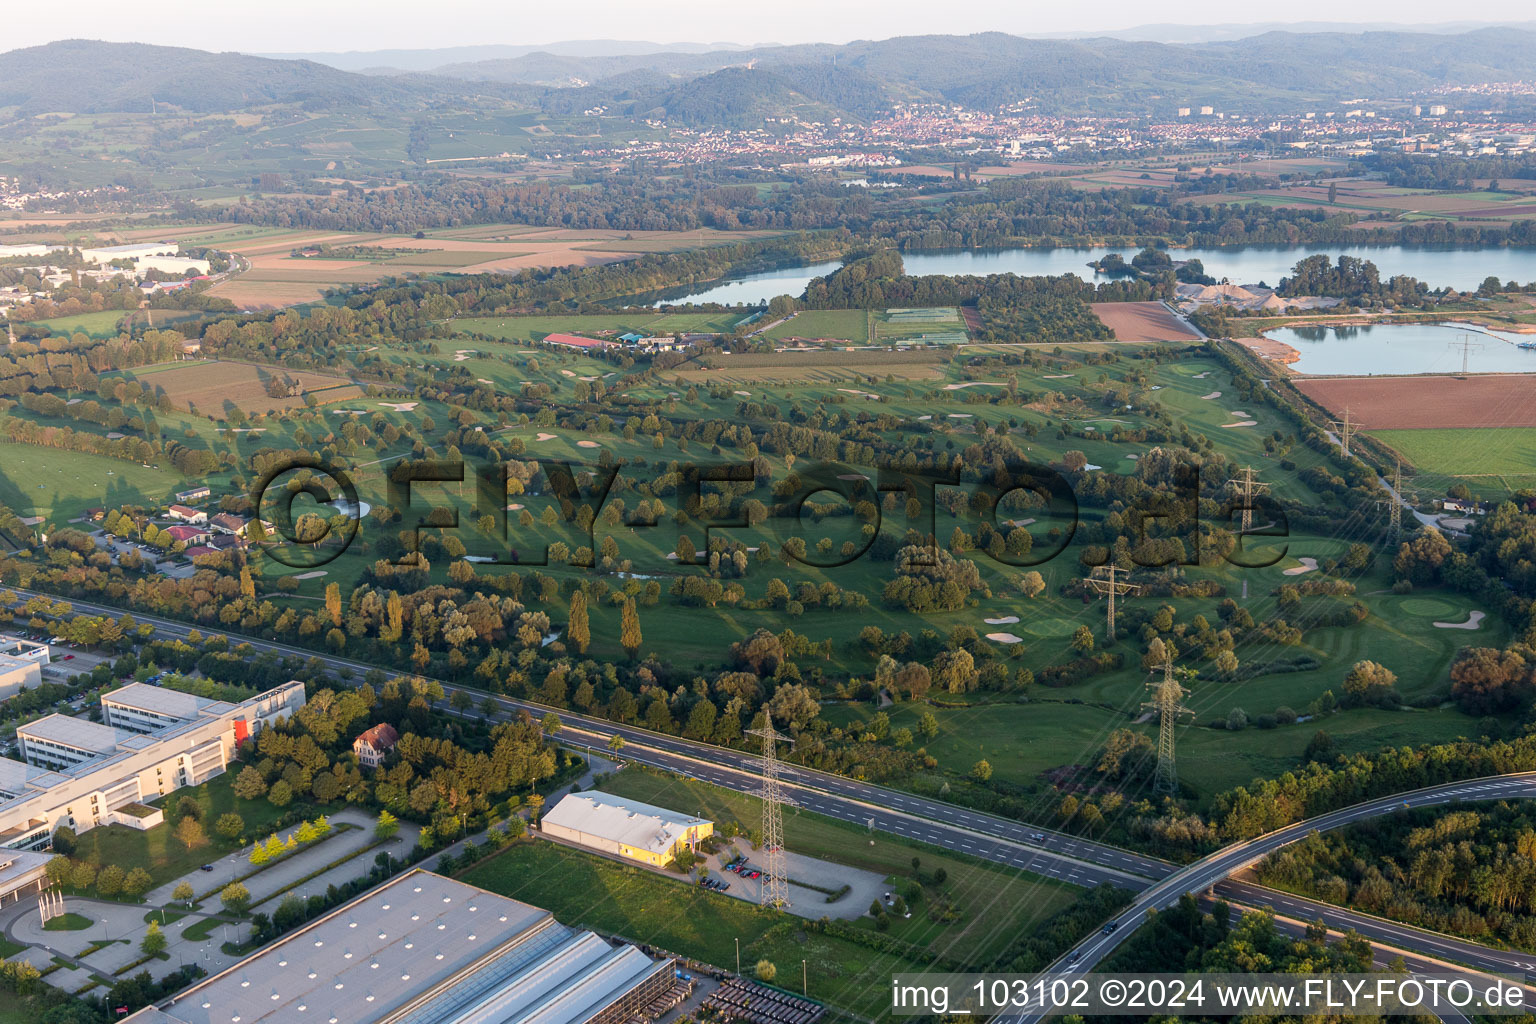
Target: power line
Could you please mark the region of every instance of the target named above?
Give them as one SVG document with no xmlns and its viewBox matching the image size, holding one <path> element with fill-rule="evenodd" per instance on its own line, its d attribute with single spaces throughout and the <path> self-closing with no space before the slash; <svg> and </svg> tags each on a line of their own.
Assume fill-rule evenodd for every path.
<svg viewBox="0 0 1536 1024">
<path fill-rule="evenodd" d="M 748 730 L 748 734 L 761 736 L 763 740 L 761 767 L 763 782 L 762 800 L 763 808 L 763 848 L 766 855 L 766 869 L 763 873 L 760 901 L 762 905 L 781 908 L 790 906 L 782 829 L 782 810 L 783 796 L 776 753 L 776 741 L 792 739 L 779 733 L 773 728 L 770 711 L 764 707 L 764 725 L 762 729 Z"/>
<path fill-rule="evenodd" d="M 1092 574 L 1084 580 L 1099 593 L 1108 595 L 1108 605 L 1106 643 L 1113 643 L 1116 638 L 1115 615 L 1115 600 L 1118 593 L 1130 595 L 1139 592 L 1141 586 L 1116 579 L 1116 573 L 1129 573 L 1113 564 L 1094 569 Z M 1098 576 L 1099 572 L 1108 572 L 1108 577 Z"/>
</svg>

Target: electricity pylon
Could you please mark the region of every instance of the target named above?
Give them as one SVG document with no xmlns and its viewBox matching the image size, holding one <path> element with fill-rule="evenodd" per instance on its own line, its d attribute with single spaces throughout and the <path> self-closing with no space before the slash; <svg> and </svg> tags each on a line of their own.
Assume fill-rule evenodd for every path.
<svg viewBox="0 0 1536 1024">
<path fill-rule="evenodd" d="M 1469 371 L 1469 359 L 1470 351 L 1475 350 L 1481 351 L 1484 347 L 1482 343 L 1472 342 L 1469 335 L 1462 334 L 1460 341 L 1447 343 L 1450 349 L 1459 349 L 1462 354 L 1462 368 L 1461 375 L 1465 376 Z"/>
<path fill-rule="evenodd" d="M 1269 488 L 1268 483 L 1261 483 L 1254 480 L 1254 470 L 1250 465 L 1243 468 L 1241 478 L 1233 477 L 1228 482 L 1229 490 L 1237 491 L 1243 500 L 1241 511 L 1241 534 L 1250 533 L 1252 522 L 1252 497 L 1267 492 Z"/>
<path fill-rule="evenodd" d="M 1157 713 L 1159 720 L 1159 736 L 1154 791 L 1161 794 L 1175 795 L 1178 787 L 1175 754 L 1174 727 L 1179 715 L 1192 712 L 1181 704 L 1188 692 L 1173 676 L 1173 666 L 1170 658 L 1164 661 L 1163 679 L 1147 684 L 1153 690 L 1153 699 L 1142 706 Z"/>
<path fill-rule="evenodd" d="M 780 740 L 792 740 L 773 729 L 770 712 L 764 707 L 764 728 L 747 731 L 751 735 L 760 735 L 763 740 L 761 767 L 763 780 L 762 799 L 763 822 L 762 831 L 766 863 L 762 879 L 760 902 L 763 906 L 789 907 L 787 870 L 782 835 L 782 805 L 783 799 L 775 743 Z"/>
<path fill-rule="evenodd" d="M 1332 426 L 1339 431 L 1342 453 L 1346 457 L 1350 455 L 1350 442 L 1358 428 L 1363 426 L 1356 421 L 1351 421 L 1348 408 L 1346 406 L 1342 421 L 1338 420 L 1332 421 Z"/>
<path fill-rule="evenodd" d="M 1396 543 L 1401 537 L 1401 514 L 1403 500 L 1401 466 L 1401 460 L 1397 459 L 1393 481 L 1393 499 L 1390 503 L 1390 517 L 1388 529 L 1388 537 L 1389 543 Z"/>
<path fill-rule="evenodd" d="M 1113 643 L 1116 637 L 1115 616 L 1115 603 L 1117 594 L 1130 595 L 1140 591 L 1139 585 L 1116 579 L 1116 573 L 1129 572 L 1111 564 L 1093 569 L 1093 574 L 1084 580 L 1098 592 L 1108 596 L 1107 628 L 1107 643 Z M 1108 578 L 1098 575 L 1100 572 L 1108 572 Z"/>
</svg>

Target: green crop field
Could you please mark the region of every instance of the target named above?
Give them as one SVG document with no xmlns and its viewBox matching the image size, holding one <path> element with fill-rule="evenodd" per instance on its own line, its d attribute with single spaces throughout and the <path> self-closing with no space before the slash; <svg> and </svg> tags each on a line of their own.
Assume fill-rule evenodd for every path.
<svg viewBox="0 0 1536 1024">
<path fill-rule="evenodd" d="M 1484 499 L 1499 500 L 1520 489 L 1536 487 L 1536 428 L 1524 427 L 1498 428 L 1383 430 L 1369 433 L 1399 453 L 1417 472 L 1405 483 L 1429 496 L 1442 496 L 1447 488 L 1457 483 L 1465 484 L 1474 495 Z"/>
<path fill-rule="evenodd" d="M 866 344 L 870 338 L 868 315 L 865 310 L 806 310 L 798 313 L 765 332 L 765 337 L 775 340 L 786 340 L 792 338 L 817 340 L 844 341 L 859 345 Z"/>
</svg>

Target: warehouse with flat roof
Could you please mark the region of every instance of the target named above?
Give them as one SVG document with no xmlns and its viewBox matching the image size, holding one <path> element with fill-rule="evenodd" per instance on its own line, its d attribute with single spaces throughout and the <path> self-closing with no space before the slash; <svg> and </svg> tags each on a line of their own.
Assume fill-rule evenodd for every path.
<svg viewBox="0 0 1536 1024">
<path fill-rule="evenodd" d="M 632 945 L 611 943 L 590 932 L 559 925 L 548 911 L 419 869 L 412 869 L 170 999 L 124 1018 L 134 1024 L 583 1024 L 614 1024 L 645 1016 L 644 1010 L 673 987 L 672 961 L 652 959 Z"/>
<path fill-rule="evenodd" d="M 543 816 L 540 827 L 547 836 L 564 840 L 602 852 L 640 861 L 658 867 L 666 865 L 680 849 L 692 849 L 697 842 L 713 834 L 713 823 L 708 820 L 593 790 L 569 794 Z"/>
</svg>

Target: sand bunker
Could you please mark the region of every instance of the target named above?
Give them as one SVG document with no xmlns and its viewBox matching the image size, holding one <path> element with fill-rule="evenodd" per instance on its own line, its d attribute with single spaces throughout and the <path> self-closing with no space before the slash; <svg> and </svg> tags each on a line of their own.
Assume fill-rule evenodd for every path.
<svg viewBox="0 0 1536 1024">
<path fill-rule="evenodd" d="M 1056 374 L 1052 375 L 1043 375 L 1041 379 L 1066 379 L 1075 377 L 1075 374 Z"/>
<path fill-rule="evenodd" d="M 293 579 L 300 580 L 306 580 L 323 577 L 329 574 L 326 570 L 315 570 L 295 575 Z"/>
<path fill-rule="evenodd" d="M 1209 376 L 1211 371 L 1204 371 L 1199 374 L 1194 375 L 1192 379 L 1203 379 Z"/>
<path fill-rule="evenodd" d="M 1486 613 L 1480 610 L 1474 610 L 1469 613 L 1468 621 L 1462 623 L 1434 622 L 1433 624 L 1436 628 L 1474 630 L 1478 629 L 1482 620 L 1486 617 Z"/>
<path fill-rule="evenodd" d="M 995 642 L 1006 644 L 1017 644 L 1023 642 L 1023 638 L 1008 632 L 995 632 L 986 634 L 986 638 Z"/>
<path fill-rule="evenodd" d="M 542 442 L 555 439 L 556 435 L 545 432 L 539 432 L 534 439 L 537 441 Z"/>
<path fill-rule="evenodd" d="M 1300 576 L 1318 569 L 1318 564 L 1316 559 L 1311 557 L 1299 557 L 1298 560 L 1301 565 L 1283 570 L 1283 574 L 1289 576 Z"/>
<path fill-rule="evenodd" d="M 1249 427 L 1257 425 L 1255 420 L 1243 420 L 1237 422 L 1220 425 L 1225 429 L 1241 427 Z"/>
<path fill-rule="evenodd" d="M 1019 617 L 1015 616 L 1004 616 L 995 618 L 984 618 L 984 623 L 990 625 L 1002 625 L 1013 624 L 1019 622 Z"/>
<path fill-rule="evenodd" d="M 1127 454 L 1123 457 L 1130 460 L 1139 460 L 1140 456 L 1137 454 L 1132 453 L 1131 454 Z"/>
<path fill-rule="evenodd" d="M 126 435 L 119 432 L 110 432 L 105 436 L 110 440 L 116 440 L 124 438 Z"/>
<path fill-rule="evenodd" d="M 1214 400 L 1219 398 L 1222 396 L 1222 392 L 1218 391 L 1215 391 L 1200 397 L 1204 400 Z"/>
<path fill-rule="evenodd" d="M 751 392 L 744 390 L 734 390 L 733 393 L 738 396 L 750 397 Z"/>
<path fill-rule="evenodd" d="M 561 369 L 560 372 L 562 375 L 573 378 L 577 376 L 573 371 L 566 369 Z"/>
<path fill-rule="evenodd" d="M 948 391 L 961 390 L 972 387 L 987 386 L 1004 386 L 1003 382 L 990 382 L 978 381 L 976 382 L 953 383 L 945 385 L 942 390 Z"/>
<path fill-rule="evenodd" d="M 839 474 L 836 479 L 847 481 L 863 481 L 868 482 L 869 478 L 861 474 Z"/>
<path fill-rule="evenodd" d="M 577 441 L 577 446 L 583 448 L 596 448 L 600 447 L 598 442 L 587 440 Z"/>
<path fill-rule="evenodd" d="M 1024 527 L 1033 524 L 1037 521 L 1035 518 L 1025 518 L 1023 519 L 1017 519 L 1005 520 L 1003 524 L 1013 527 Z"/>
<path fill-rule="evenodd" d="M 1230 412 L 1230 415 L 1236 419 L 1244 419 L 1252 417 L 1253 414 L 1246 411 L 1237 411 L 1235 410 Z"/>
<path fill-rule="evenodd" d="M 860 390 L 843 388 L 838 388 L 837 391 L 841 393 L 845 393 L 872 400 L 878 400 L 881 396 Z"/>
<path fill-rule="evenodd" d="M 380 406 L 398 412 L 408 412 L 413 410 L 419 405 L 417 401 L 392 403 L 390 402 L 381 402 L 377 404 Z"/>
<path fill-rule="evenodd" d="M 668 552 L 665 557 L 669 560 L 678 560 L 679 557 L 676 552 Z"/>
<path fill-rule="evenodd" d="M 481 378 L 476 378 L 477 382 L 482 383 L 488 385 L 493 385 L 494 382 L 492 380 Z"/>
<path fill-rule="evenodd" d="M 1099 470 L 1103 468 L 1102 466 L 1089 463 L 1083 466 L 1085 471 L 1090 471 Z"/>
<path fill-rule="evenodd" d="M 956 419 L 964 419 L 973 418 L 973 414 L 949 414 L 947 418 Z"/>
<path fill-rule="evenodd" d="M 916 418 L 920 421 L 928 421 L 932 419 L 932 415 L 921 415 Z"/>
<path fill-rule="evenodd" d="M 506 506 L 506 511 L 518 511 L 524 509 L 525 506 L 519 503 L 511 503 Z"/>
</svg>

